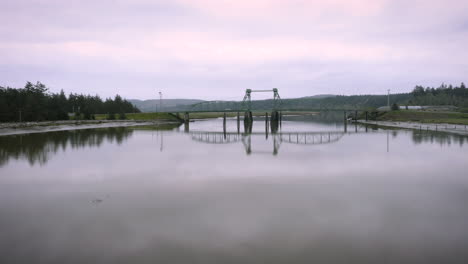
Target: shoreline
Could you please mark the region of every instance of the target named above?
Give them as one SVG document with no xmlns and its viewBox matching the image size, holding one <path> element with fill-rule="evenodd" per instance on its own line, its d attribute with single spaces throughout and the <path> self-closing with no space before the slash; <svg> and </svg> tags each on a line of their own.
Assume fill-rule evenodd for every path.
<svg viewBox="0 0 468 264">
<path fill-rule="evenodd" d="M 63 121 L 53 121 L 33 122 L 11 123 L 0 123 L 0 136 L 15 135 L 37 133 L 42 133 L 58 131 L 102 128 L 119 127 L 145 126 L 150 125 L 160 125 L 173 124 L 178 122 L 170 120 L 120 120 L 65 120 Z"/>
<path fill-rule="evenodd" d="M 424 131 L 441 132 L 462 135 L 468 135 L 468 126 L 466 125 L 443 123 L 427 123 L 415 122 L 393 121 L 377 121 L 371 120 L 367 121 L 363 120 L 357 120 L 354 122 L 361 124 L 369 125 L 373 125 L 383 127 L 397 128 L 417 130 Z"/>
</svg>

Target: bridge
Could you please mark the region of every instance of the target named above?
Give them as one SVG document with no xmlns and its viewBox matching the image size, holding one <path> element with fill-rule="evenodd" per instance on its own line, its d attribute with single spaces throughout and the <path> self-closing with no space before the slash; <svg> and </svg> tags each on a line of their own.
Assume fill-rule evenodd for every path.
<svg viewBox="0 0 468 264">
<path fill-rule="evenodd" d="M 325 109 L 328 111 L 344 111 L 343 119 L 344 121 L 344 131 L 331 131 L 319 132 L 315 131 L 307 132 L 280 132 L 282 124 L 282 111 L 294 112 L 295 111 L 310 111 L 317 112 L 324 111 L 324 109 L 283 109 L 282 102 L 277 87 L 270 90 L 257 90 L 247 89 L 242 102 L 230 102 L 234 109 L 214 110 L 209 107 L 203 110 L 203 106 L 208 106 L 214 102 L 204 102 L 193 105 L 193 109 L 184 113 L 184 131 L 190 134 L 192 140 L 199 142 L 210 144 L 226 144 L 242 142 L 248 154 L 252 153 L 251 146 L 251 137 L 261 135 L 266 137 L 267 140 L 270 134 L 273 142 L 273 154 L 276 155 L 282 143 L 301 145 L 314 145 L 334 143 L 340 140 L 348 131 L 348 127 L 347 122 L 349 117 L 348 114 L 350 110 L 336 109 Z M 224 113 L 223 118 L 223 132 L 195 131 L 190 131 L 189 123 L 190 121 L 190 113 L 217 112 Z M 271 112 L 265 110 L 265 132 L 252 132 L 253 125 L 252 102 L 252 93 L 265 93 L 272 92 L 273 96 Z M 227 132 L 226 125 L 227 113 L 236 112 L 237 132 Z M 244 112 L 243 122 L 244 124 L 244 131 L 241 135 L 241 112 Z M 360 110 L 353 109 L 354 115 L 354 119 L 357 119 L 358 111 Z M 369 113 L 365 112 L 366 121 Z M 354 133 L 358 133 L 357 125 Z M 214 101 L 215 104 L 219 101 Z"/>
<path fill-rule="evenodd" d="M 182 118 L 179 112 L 175 112 L 176 116 L 183 120 L 187 131 L 190 120 L 190 113 L 224 113 L 224 124 L 225 122 L 227 113 L 237 113 L 238 132 L 240 128 L 241 113 L 243 112 L 243 119 L 244 127 L 248 128 L 253 123 L 252 104 L 252 93 L 265 93 L 269 92 L 273 94 L 272 102 L 269 110 L 265 110 L 259 111 L 265 113 L 265 121 L 270 124 L 272 132 L 276 131 L 278 126 L 281 126 L 283 112 L 313 112 L 336 111 L 343 111 L 343 119 L 345 123 L 350 119 L 357 120 L 358 113 L 365 113 L 365 120 L 368 121 L 368 111 L 361 109 L 345 109 L 321 108 L 287 108 L 283 107 L 281 98 L 277 87 L 270 90 L 258 90 L 246 89 L 242 102 L 232 101 L 211 101 L 198 103 L 192 105 L 191 109 L 184 112 Z M 225 106 L 223 110 L 212 106 L 219 104 Z M 259 116 L 257 112 L 255 116 Z M 174 115 L 174 112 L 169 113 Z"/>
</svg>

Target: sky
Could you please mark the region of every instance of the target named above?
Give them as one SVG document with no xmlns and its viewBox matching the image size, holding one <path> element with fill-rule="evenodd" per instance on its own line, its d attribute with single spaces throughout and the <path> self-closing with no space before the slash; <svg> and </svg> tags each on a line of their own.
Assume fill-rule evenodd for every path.
<svg viewBox="0 0 468 264">
<path fill-rule="evenodd" d="M 26 81 L 45 83 L 53 93 L 60 91 L 100 95 L 105 98 L 118 94 L 130 99 L 148 99 L 158 97 L 158 92 L 162 92 L 164 98 L 193 98 L 213 100 L 242 100 L 245 89 L 265 89 L 278 88 L 281 97 L 287 98 L 325 94 L 385 94 L 389 88 L 392 93 L 411 91 L 415 85 L 438 86 L 442 83 L 460 84 L 468 81 L 468 0 L 326 0 L 165 0 L 0 0 L 0 86 L 23 87 Z M 269 95 L 255 95 L 254 99 L 263 99 Z"/>
</svg>

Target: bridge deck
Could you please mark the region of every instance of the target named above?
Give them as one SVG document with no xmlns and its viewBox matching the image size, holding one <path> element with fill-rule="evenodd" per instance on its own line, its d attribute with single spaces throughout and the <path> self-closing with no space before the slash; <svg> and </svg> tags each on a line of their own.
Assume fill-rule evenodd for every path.
<svg viewBox="0 0 468 264">
<path fill-rule="evenodd" d="M 322 112 L 327 111 L 356 112 L 354 111 L 362 112 L 369 111 L 365 109 L 277 109 L 274 111 L 289 112 Z M 224 110 L 188 110 L 160 112 L 161 113 L 186 113 L 184 112 L 193 113 L 231 113 L 244 112 L 248 110 L 242 109 L 226 109 Z M 271 109 L 267 109 L 263 110 L 252 110 L 252 112 L 269 112 L 273 110 Z"/>
</svg>

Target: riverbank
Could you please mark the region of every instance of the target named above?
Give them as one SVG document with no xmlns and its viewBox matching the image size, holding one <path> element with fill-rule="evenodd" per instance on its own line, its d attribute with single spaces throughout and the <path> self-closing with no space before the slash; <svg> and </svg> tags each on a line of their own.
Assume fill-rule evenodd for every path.
<svg viewBox="0 0 468 264">
<path fill-rule="evenodd" d="M 75 120 L 67 120 L 65 121 L 54 121 L 32 122 L 10 123 L 0 123 L 0 136 L 21 134 L 40 133 L 58 131 L 99 128 L 118 127 L 145 126 L 156 126 L 180 123 L 180 122 L 172 120 Z"/>
<path fill-rule="evenodd" d="M 463 135 L 468 135 L 468 125 L 453 124 L 445 123 L 433 123 L 411 122 L 385 121 L 372 121 L 358 120 L 355 122 L 362 124 L 370 125 L 374 125 L 382 127 L 395 128 L 411 129 L 416 130 L 427 131 L 442 132 Z"/>
<path fill-rule="evenodd" d="M 413 122 L 422 123 L 423 125 L 432 124 L 441 124 L 468 125 L 468 113 L 450 112 L 419 111 L 407 110 L 400 110 L 396 111 L 383 112 L 376 117 L 376 121 L 382 121 L 405 122 Z"/>
</svg>

